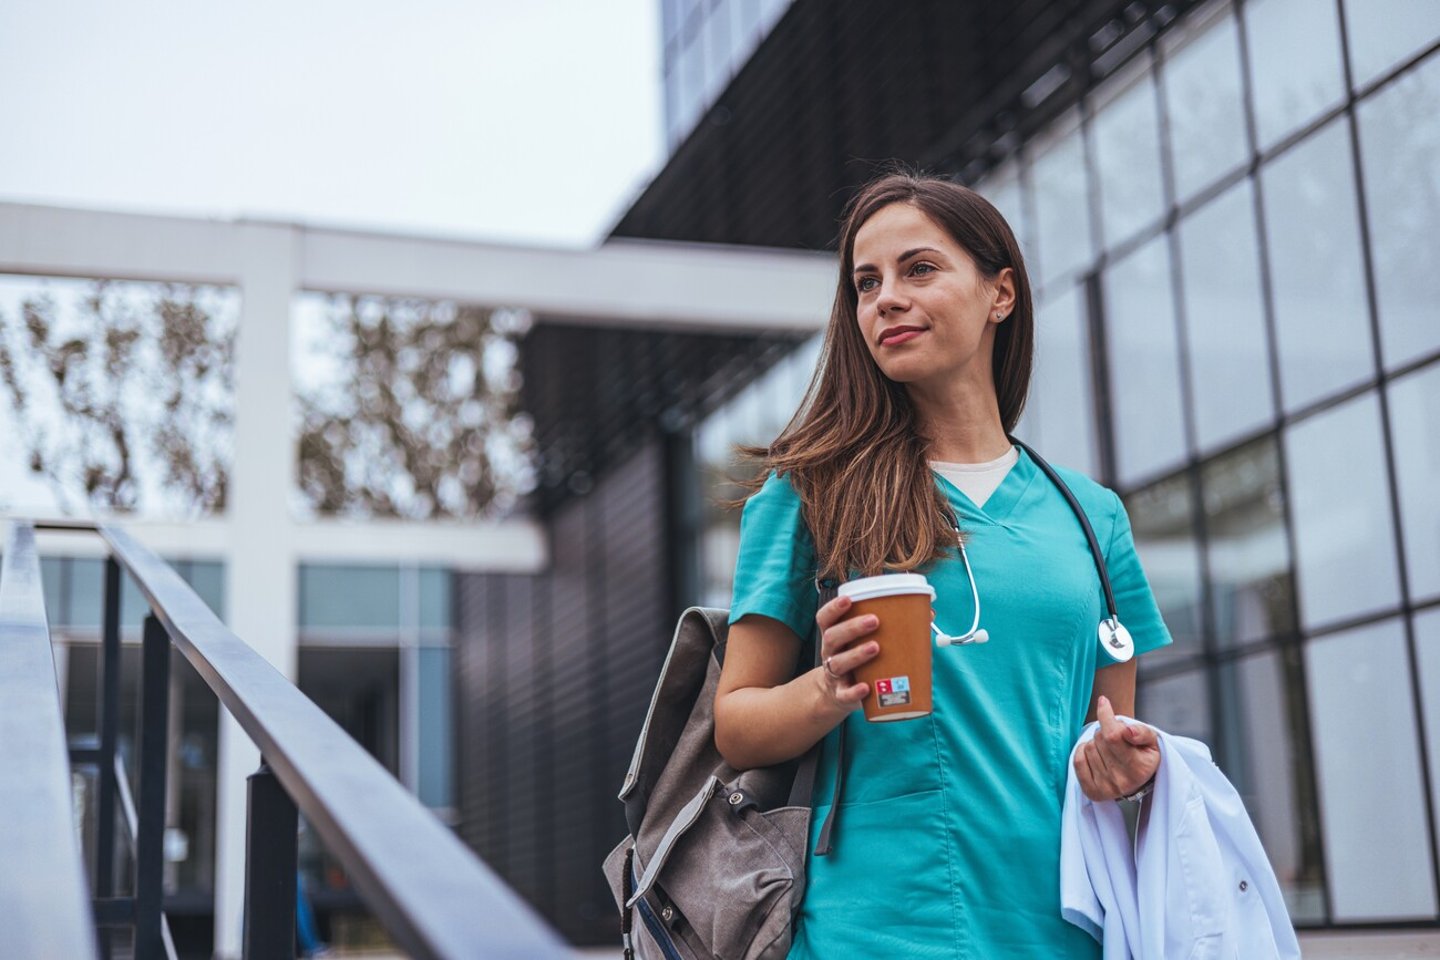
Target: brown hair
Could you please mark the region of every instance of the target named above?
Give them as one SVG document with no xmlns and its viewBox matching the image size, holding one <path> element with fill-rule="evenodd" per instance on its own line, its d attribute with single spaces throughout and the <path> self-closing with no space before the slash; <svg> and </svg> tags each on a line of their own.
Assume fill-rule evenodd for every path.
<svg viewBox="0 0 1440 960">
<path fill-rule="evenodd" d="M 1016 297 L 1013 313 L 996 330 L 992 365 L 1001 422 L 1008 434 L 1020 419 L 1028 391 L 1033 359 L 1033 302 L 1021 253 L 1010 226 L 990 203 L 967 187 L 936 177 L 894 172 L 868 183 L 845 207 L 839 241 L 839 276 L 834 303 L 814 376 L 794 417 L 769 448 L 742 448 L 742 453 L 760 462 L 761 471 L 747 486 L 756 491 L 771 471 L 786 475 L 801 498 L 804 519 L 815 539 L 820 576 L 844 579 L 852 571 L 871 576 L 889 569 L 912 570 L 940 557 L 953 543 L 950 520 L 927 462 L 926 439 L 919 434 L 916 412 L 904 386 L 887 378 L 876 365 L 858 328 L 856 291 L 851 278 L 856 231 L 877 211 L 896 202 L 912 205 L 943 229 L 970 255 L 981 275 L 992 282 L 1006 268 L 1013 269 Z"/>
</svg>

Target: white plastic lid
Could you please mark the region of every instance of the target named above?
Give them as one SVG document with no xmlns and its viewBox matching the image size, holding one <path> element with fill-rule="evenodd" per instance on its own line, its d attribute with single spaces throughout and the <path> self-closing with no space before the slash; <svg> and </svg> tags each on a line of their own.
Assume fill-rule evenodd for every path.
<svg viewBox="0 0 1440 960">
<path fill-rule="evenodd" d="M 837 595 L 847 597 L 854 601 L 897 595 L 922 594 L 933 600 L 936 593 L 922 574 L 902 573 L 877 576 L 848 581 L 839 586 Z"/>
</svg>

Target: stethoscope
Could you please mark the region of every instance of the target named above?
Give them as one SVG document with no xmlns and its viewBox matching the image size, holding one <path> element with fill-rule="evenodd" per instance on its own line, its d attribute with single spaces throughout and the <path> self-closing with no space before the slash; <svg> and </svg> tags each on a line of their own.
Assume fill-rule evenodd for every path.
<svg viewBox="0 0 1440 960">
<path fill-rule="evenodd" d="M 1084 510 L 1068 487 L 1050 465 L 1026 444 L 1011 437 L 1011 442 L 1028 454 L 1032 460 L 1061 492 L 1084 531 L 1104 593 L 1108 616 L 1100 622 L 1097 632 L 1101 648 L 1114 662 L 1126 662 L 1134 656 L 1134 642 L 1129 632 L 1119 620 L 1112 589 L 1101 550 Z M 970 629 L 960 636 L 949 636 L 932 621 L 931 627 L 937 645 L 941 647 L 986 643 L 989 639 L 988 631 L 980 627 L 981 609 L 978 588 L 956 517 L 951 510 L 950 518 L 963 564 L 971 587 L 974 613 Z"/>
</svg>

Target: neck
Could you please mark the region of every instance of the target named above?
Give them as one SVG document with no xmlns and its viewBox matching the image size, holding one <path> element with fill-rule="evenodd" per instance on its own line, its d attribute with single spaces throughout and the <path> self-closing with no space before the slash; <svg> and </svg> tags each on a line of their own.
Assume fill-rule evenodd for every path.
<svg viewBox="0 0 1440 960">
<path fill-rule="evenodd" d="M 1012 445 L 1004 430 L 993 385 L 951 381 L 938 389 L 910 383 L 907 389 L 917 412 L 920 431 L 928 441 L 927 456 L 933 460 L 960 463 L 981 463 L 996 459 L 1005 454 Z"/>
</svg>

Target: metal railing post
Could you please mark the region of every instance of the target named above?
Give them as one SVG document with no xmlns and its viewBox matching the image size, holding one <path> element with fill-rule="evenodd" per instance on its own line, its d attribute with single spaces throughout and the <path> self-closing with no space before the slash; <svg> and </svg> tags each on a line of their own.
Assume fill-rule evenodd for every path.
<svg viewBox="0 0 1440 960">
<path fill-rule="evenodd" d="M 248 960 L 294 956 L 297 895 L 298 817 L 297 807 L 262 757 L 260 768 L 248 777 L 246 853 L 243 917 L 243 957 Z"/>
<path fill-rule="evenodd" d="M 104 597 L 100 678 L 99 760 L 97 766 L 98 796 L 96 870 L 96 899 L 107 899 L 114 896 L 116 766 L 115 761 L 119 714 L 121 570 L 114 557 L 107 557 L 105 564 Z M 110 957 L 110 931 L 106 928 L 100 928 L 100 946 L 105 959 Z"/>
<path fill-rule="evenodd" d="M 146 617 L 143 630 L 139 799 L 136 857 L 134 960 L 161 960 L 166 956 L 162 936 L 163 864 L 167 760 L 170 653 L 170 637 L 153 613 Z"/>
</svg>

